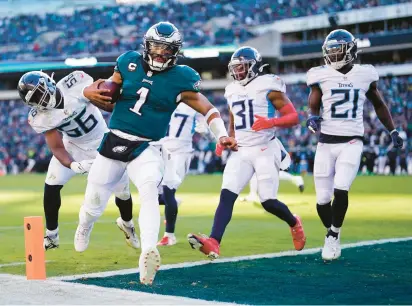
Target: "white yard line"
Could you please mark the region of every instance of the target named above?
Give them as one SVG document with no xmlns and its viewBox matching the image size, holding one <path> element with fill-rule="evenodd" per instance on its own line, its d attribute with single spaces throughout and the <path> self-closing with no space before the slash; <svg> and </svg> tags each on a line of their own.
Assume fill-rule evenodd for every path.
<svg viewBox="0 0 412 306">
<path fill-rule="evenodd" d="M 13 263 L 0 264 L 0 268 L 15 266 L 25 265 L 27 263 L 25 262 L 11 262 Z M 46 263 L 50 263 L 54 261 L 48 260 L 47 259 Z"/>
<path fill-rule="evenodd" d="M 322 249 L 320 248 L 313 248 L 300 251 L 285 251 L 281 252 L 244 256 L 231 257 L 214 260 L 216 261 L 205 260 L 193 262 L 186 262 L 175 264 L 170 264 L 161 266 L 160 270 L 165 270 L 198 266 L 209 264 L 216 264 L 252 260 L 266 258 L 273 258 L 289 256 L 304 255 L 314 254 L 320 251 Z M 127 269 L 103 272 L 100 272 L 68 276 L 52 277 L 48 279 L 61 280 L 75 280 L 81 278 L 85 278 L 106 277 L 110 276 L 131 274 L 139 272 L 138 268 L 130 268 L 132 269 Z M 366 241 L 362 241 L 354 243 L 343 244 L 342 249 L 352 248 L 389 243 L 408 241 L 412 240 L 412 237 L 406 237 L 404 238 L 395 238 L 375 240 Z"/>
</svg>

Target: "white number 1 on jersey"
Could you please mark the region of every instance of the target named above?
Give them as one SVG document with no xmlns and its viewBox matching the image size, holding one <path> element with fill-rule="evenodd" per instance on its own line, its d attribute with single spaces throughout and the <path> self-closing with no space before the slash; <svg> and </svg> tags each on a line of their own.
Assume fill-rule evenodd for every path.
<svg viewBox="0 0 412 306">
<path fill-rule="evenodd" d="M 137 115 L 141 115 L 140 110 L 140 109 L 146 101 L 148 93 L 149 93 L 149 89 L 144 87 L 141 87 L 137 92 L 137 93 L 139 96 L 139 98 L 135 104 L 134 107 L 129 109 L 131 111 L 137 114 Z"/>
</svg>

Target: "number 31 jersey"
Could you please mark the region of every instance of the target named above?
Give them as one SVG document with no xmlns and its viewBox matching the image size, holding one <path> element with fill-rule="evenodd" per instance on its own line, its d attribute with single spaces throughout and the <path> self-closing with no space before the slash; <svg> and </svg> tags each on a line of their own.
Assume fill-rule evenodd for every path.
<svg viewBox="0 0 412 306">
<path fill-rule="evenodd" d="M 82 94 L 83 88 L 93 83 L 93 79 L 87 74 L 81 71 L 75 71 L 56 83 L 64 99 L 64 107 L 61 109 L 56 109 L 42 110 L 32 109 L 29 114 L 28 122 L 37 133 L 44 133 L 50 130 L 57 129 L 62 133 L 64 138 L 76 143 L 83 144 L 95 141 L 102 138 L 104 133 L 108 130 L 107 126 L 99 109 L 90 103 Z"/>
<path fill-rule="evenodd" d="M 321 123 L 321 132 L 324 134 L 338 136 L 364 136 L 363 111 L 364 105 L 366 98 L 366 94 L 369 89 L 372 82 L 378 81 L 379 77 L 375 68 L 371 65 L 361 65 L 355 64 L 351 70 L 347 73 L 343 74 L 332 68 L 326 65 L 312 68 L 307 72 L 307 86 L 317 84 L 322 92 L 322 98 L 321 115 L 323 119 Z"/>
<path fill-rule="evenodd" d="M 254 115 L 258 115 L 271 118 L 275 117 L 275 108 L 266 96 L 272 91 L 286 92 L 286 87 L 284 83 L 278 76 L 271 74 L 266 74 L 257 77 L 247 84 L 243 86 L 236 82 L 230 83 L 225 90 L 225 97 L 227 101 L 234 118 L 235 137 L 239 145 L 244 147 L 264 144 L 270 141 L 275 135 L 275 128 L 271 129 L 267 129 L 256 132 L 251 129 L 255 119 Z"/>
</svg>

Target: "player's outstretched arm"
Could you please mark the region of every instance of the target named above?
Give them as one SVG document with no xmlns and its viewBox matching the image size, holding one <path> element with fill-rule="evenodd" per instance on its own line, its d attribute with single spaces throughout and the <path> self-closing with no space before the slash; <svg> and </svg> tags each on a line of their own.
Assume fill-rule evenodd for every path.
<svg viewBox="0 0 412 306">
<path fill-rule="evenodd" d="M 372 82 L 366 96 L 371 102 L 380 121 L 386 128 L 389 131 L 395 148 L 401 148 L 403 145 L 403 141 L 399 134 L 395 128 L 392 117 L 388 108 L 384 101 L 382 96 L 377 87 L 377 81 Z"/>
<path fill-rule="evenodd" d="M 70 154 L 69 154 L 65 148 L 62 138 L 61 134 L 55 129 L 54 129 L 46 132 L 45 131 L 45 136 L 46 142 L 50 149 L 53 154 L 62 165 L 70 169 L 70 165 L 74 160 Z"/>
<path fill-rule="evenodd" d="M 309 116 L 307 121 L 306 122 L 306 127 L 311 131 L 314 133 L 318 131 L 320 122 L 323 119 L 318 115 L 320 114 L 320 110 L 322 99 L 322 92 L 318 85 L 315 84 L 310 86 L 310 92 L 308 100 L 309 110 Z"/>
<path fill-rule="evenodd" d="M 53 154 L 62 165 L 72 170 L 76 173 L 80 174 L 84 174 L 88 172 L 94 160 L 85 160 L 78 162 L 76 162 L 65 148 L 62 138 L 61 134 L 55 129 L 46 132 L 45 135 L 46 142 Z"/>
<path fill-rule="evenodd" d="M 255 121 L 251 128 L 255 131 L 259 131 L 264 129 L 268 129 L 276 127 L 280 127 L 287 128 L 291 127 L 299 123 L 299 119 L 296 110 L 291 102 L 285 93 L 278 91 L 272 91 L 268 93 L 267 97 L 271 102 L 275 109 L 281 114 L 281 118 L 269 118 L 255 115 Z"/>
<path fill-rule="evenodd" d="M 180 100 L 204 116 L 209 127 L 211 131 L 214 135 L 221 145 L 232 150 L 237 150 L 237 142 L 233 137 L 229 137 L 223 121 L 220 116 L 219 112 L 210 102 L 205 96 L 200 93 L 196 92 L 189 91 L 185 91 L 180 94 Z"/>
</svg>

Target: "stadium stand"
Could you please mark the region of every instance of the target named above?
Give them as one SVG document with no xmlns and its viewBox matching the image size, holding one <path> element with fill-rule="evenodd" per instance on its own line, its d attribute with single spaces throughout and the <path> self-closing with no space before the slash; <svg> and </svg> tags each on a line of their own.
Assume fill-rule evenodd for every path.
<svg viewBox="0 0 412 306">
<path fill-rule="evenodd" d="M 74 9 L 69 10 L 65 9 L 64 13 L 50 13 L 10 16 L 0 18 L 0 60 L 27 59 L 81 54 L 86 53 L 91 54 L 109 52 L 119 52 L 130 49 L 136 49 L 140 43 L 139 39 L 150 25 L 161 20 L 168 20 L 174 23 L 183 30 L 186 46 L 221 45 L 237 43 L 247 40 L 255 36 L 246 28 L 288 18 L 315 15 L 324 13 L 331 14 L 342 11 L 410 2 L 406 0 L 364 0 L 353 2 L 348 2 L 333 0 L 326 5 L 319 5 L 319 1 L 247 0 L 223 1 L 213 0 L 199 1 L 186 4 L 173 0 L 160 1 L 160 5 L 150 4 L 138 6 L 112 6 L 92 7 L 80 10 Z M 385 31 L 395 31 L 399 28 L 395 26 Z M 319 39 L 321 32 L 311 38 Z M 400 27 L 408 27 L 408 23 Z"/>
</svg>

